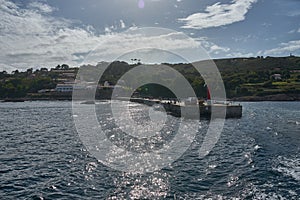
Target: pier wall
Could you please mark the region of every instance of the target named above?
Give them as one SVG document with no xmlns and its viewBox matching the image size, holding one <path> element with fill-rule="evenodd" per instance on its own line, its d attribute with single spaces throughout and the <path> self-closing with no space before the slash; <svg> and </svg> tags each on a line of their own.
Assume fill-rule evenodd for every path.
<svg viewBox="0 0 300 200">
<path fill-rule="evenodd" d="M 139 98 L 131 98 L 130 101 L 147 105 L 148 106 L 152 106 L 156 104 L 158 104 L 162 105 L 167 113 L 173 116 L 178 117 L 184 116 L 187 118 L 195 119 L 204 118 L 211 118 L 212 110 L 214 113 L 213 117 L 216 118 L 223 118 L 225 115 L 225 118 L 241 118 L 242 116 L 242 106 L 240 105 L 225 105 L 221 104 L 211 105 L 187 105 L 189 106 L 175 104 L 171 103 L 162 102 L 158 100 L 145 99 Z M 195 112 L 196 109 L 199 109 L 199 112 Z"/>
</svg>

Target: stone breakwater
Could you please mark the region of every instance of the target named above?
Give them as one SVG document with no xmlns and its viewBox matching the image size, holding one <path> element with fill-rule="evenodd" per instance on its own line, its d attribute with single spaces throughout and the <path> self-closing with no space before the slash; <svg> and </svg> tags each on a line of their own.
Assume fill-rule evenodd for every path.
<svg viewBox="0 0 300 200">
<path fill-rule="evenodd" d="M 204 118 L 224 118 L 222 117 L 229 118 L 241 118 L 242 116 L 242 106 L 240 105 L 223 104 L 203 105 L 184 105 L 183 103 L 179 103 L 172 101 L 163 101 L 150 99 L 136 98 L 131 98 L 130 101 L 133 102 L 144 104 L 150 106 L 161 105 L 167 113 L 173 116 L 178 117 L 184 116 L 191 119 Z M 196 116 L 194 110 L 198 107 L 199 111 Z"/>
</svg>

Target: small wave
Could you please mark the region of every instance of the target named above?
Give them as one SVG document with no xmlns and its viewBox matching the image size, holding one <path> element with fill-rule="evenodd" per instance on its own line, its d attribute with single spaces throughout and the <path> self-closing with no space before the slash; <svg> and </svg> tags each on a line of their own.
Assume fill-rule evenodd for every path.
<svg viewBox="0 0 300 200">
<path fill-rule="evenodd" d="M 287 123 L 290 124 L 300 125 L 300 121 L 292 120 L 288 120 Z"/>
<path fill-rule="evenodd" d="M 212 165 L 207 166 L 211 169 L 214 169 L 218 166 L 214 164 Z"/>
<path fill-rule="evenodd" d="M 232 176 L 234 175 L 230 176 L 229 181 L 228 179 L 227 186 L 230 187 L 234 186 L 238 183 L 239 177 L 237 176 Z"/>
<path fill-rule="evenodd" d="M 116 199 L 165 199 L 167 195 L 170 188 L 169 177 L 167 173 L 155 172 L 146 178 L 140 175 L 136 174 L 128 173 L 124 173 L 122 177 L 117 177 L 114 181 L 117 187 L 115 191 L 107 198 L 111 200 Z"/>
<path fill-rule="evenodd" d="M 274 192 L 268 192 L 270 193 L 264 192 L 259 192 L 261 193 L 256 193 L 254 197 L 254 199 L 262 200 L 275 199 L 287 199 L 285 198 L 279 194 L 277 194 Z"/>
<path fill-rule="evenodd" d="M 93 171 L 97 168 L 97 164 L 94 162 L 90 162 L 88 163 L 87 163 L 85 168 L 88 173 L 92 172 Z"/>
<path fill-rule="evenodd" d="M 254 147 L 254 150 L 257 150 L 263 148 L 261 146 L 257 145 Z"/>
<path fill-rule="evenodd" d="M 281 173 L 282 173 L 287 176 L 291 177 L 296 180 L 299 181 L 300 181 L 300 158 L 288 158 L 279 156 L 276 162 L 278 162 L 277 166 L 273 168 L 277 171 Z"/>
<path fill-rule="evenodd" d="M 55 185 L 51 185 L 50 188 L 54 190 L 58 190 L 56 186 Z"/>
<path fill-rule="evenodd" d="M 266 183 L 261 185 L 257 185 L 252 183 L 248 183 L 250 184 L 247 184 L 243 191 L 241 191 L 241 193 L 238 198 L 230 198 L 233 199 L 248 199 L 267 200 L 271 200 L 276 199 L 280 200 L 295 199 L 292 197 L 296 197 L 298 195 L 293 191 L 289 190 L 289 197 L 285 196 L 284 196 L 277 191 L 271 191 L 270 188 L 274 188 L 274 185 L 270 183 Z"/>
</svg>

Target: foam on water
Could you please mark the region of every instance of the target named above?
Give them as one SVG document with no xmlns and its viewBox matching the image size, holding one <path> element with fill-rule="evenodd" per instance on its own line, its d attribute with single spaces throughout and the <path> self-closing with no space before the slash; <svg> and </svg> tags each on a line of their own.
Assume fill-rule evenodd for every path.
<svg viewBox="0 0 300 200">
<path fill-rule="evenodd" d="M 276 172 L 277 171 L 298 181 L 300 181 L 300 158 L 288 158 L 280 156 L 275 160 L 275 163 L 277 163 L 273 165 L 275 165 L 273 168 Z"/>
</svg>

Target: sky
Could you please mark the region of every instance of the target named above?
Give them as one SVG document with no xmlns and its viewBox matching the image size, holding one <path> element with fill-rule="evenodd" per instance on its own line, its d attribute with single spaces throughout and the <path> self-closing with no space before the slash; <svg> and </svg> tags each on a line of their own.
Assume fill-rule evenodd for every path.
<svg viewBox="0 0 300 200">
<path fill-rule="evenodd" d="M 65 63 L 75 67 L 87 62 L 113 61 L 125 54 L 140 48 L 160 49 L 164 51 L 175 52 L 181 55 L 194 54 L 187 60 L 196 61 L 203 58 L 194 52 L 198 48 L 203 48 L 210 58 L 220 58 L 243 57 L 300 55 L 300 0 L 294 0 L 38 0 L 0 0 L 0 70 L 11 71 L 15 69 L 24 70 L 28 68 L 53 67 Z M 98 55 L 91 60 L 87 59 L 91 53 L 96 51 Z M 161 55 L 158 50 L 155 55 L 149 56 L 152 60 Z M 175 59 L 169 56 L 167 62 L 171 59 Z M 138 31 L 141 27 L 144 31 Z"/>
</svg>

